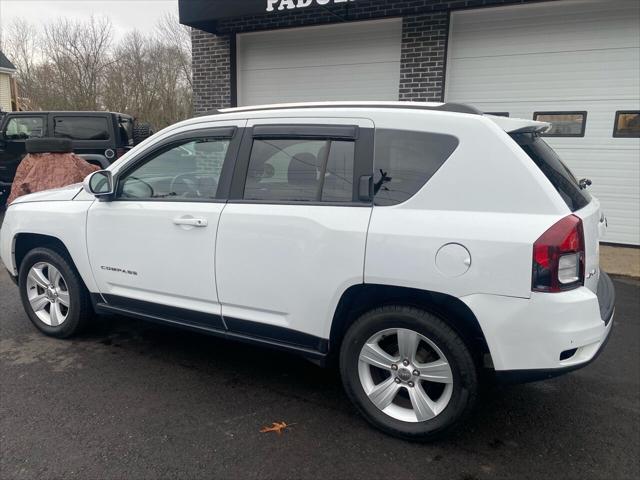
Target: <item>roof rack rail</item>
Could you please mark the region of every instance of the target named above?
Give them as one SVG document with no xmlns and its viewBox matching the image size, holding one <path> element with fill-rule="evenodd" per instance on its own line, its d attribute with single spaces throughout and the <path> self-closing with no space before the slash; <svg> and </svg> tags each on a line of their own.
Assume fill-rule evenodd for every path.
<svg viewBox="0 0 640 480">
<path fill-rule="evenodd" d="M 402 109 L 425 110 L 440 111 L 469 114 L 483 115 L 482 111 L 470 105 L 455 103 L 399 102 L 312 102 L 308 103 L 295 103 L 283 104 L 263 105 L 217 109 L 196 115 L 196 117 L 229 113 L 249 112 L 271 110 L 295 109 L 339 108 L 379 108 Z"/>
</svg>

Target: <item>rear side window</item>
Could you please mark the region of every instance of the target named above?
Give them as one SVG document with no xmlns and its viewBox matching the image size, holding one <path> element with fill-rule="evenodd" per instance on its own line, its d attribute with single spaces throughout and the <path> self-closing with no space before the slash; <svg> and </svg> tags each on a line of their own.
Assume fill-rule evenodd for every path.
<svg viewBox="0 0 640 480">
<path fill-rule="evenodd" d="M 44 121 L 42 117 L 20 117 L 9 118 L 5 133 L 7 139 L 24 139 L 38 137 L 42 137 L 44 133 Z"/>
<path fill-rule="evenodd" d="M 374 173 L 374 201 L 375 205 L 385 206 L 398 204 L 407 200 L 420 190 L 445 162 L 458 146 L 459 142 L 457 138 L 449 135 L 388 129 L 380 129 L 376 131 Z"/>
<path fill-rule="evenodd" d="M 577 180 L 573 174 L 556 153 L 545 141 L 535 134 L 530 133 L 512 134 L 514 139 L 540 169 L 551 183 L 563 199 L 571 211 L 576 211 L 588 205 L 591 200 L 591 196 L 586 189 L 581 189 Z"/>
<path fill-rule="evenodd" d="M 351 202 L 353 197 L 354 141 L 314 139 L 255 139 L 252 148 L 243 199 L 263 201 Z"/>
<path fill-rule="evenodd" d="M 54 117 L 54 136 L 76 140 L 109 140 L 109 131 L 107 119 L 103 117 L 94 117 Z"/>
</svg>

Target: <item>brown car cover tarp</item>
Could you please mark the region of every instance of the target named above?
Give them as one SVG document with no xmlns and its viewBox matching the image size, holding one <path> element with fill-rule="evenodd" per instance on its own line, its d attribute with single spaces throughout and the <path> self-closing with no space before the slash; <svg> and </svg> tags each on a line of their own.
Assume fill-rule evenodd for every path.
<svg viewBox="0 0 640 480">
<path fill-rule="evenodd" d="M 7 205 L 20 196 L 44 190 L 63 187 L 83 181 L 87 175 L 100 169 L 99 167 L 88 163 L 83 159 L 74 153 L 31 153 L 26 155 L 18 166 Z"/>
</svg>

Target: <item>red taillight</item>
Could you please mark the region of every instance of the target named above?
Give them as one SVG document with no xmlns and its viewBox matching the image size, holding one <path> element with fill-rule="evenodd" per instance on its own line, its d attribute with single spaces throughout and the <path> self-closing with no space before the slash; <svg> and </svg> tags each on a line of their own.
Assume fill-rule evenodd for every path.
<svg viewBox="0 0 640 480">
<path fill-rule="evenodd" d="M 581 218 L 571 215 L 564 218 L 555 224 L 544 233 L 540 237 L 534 244 L 533 251 L 533 264 L 532 287 L 533 291 L 552 292 L 558 292 L 573 289 L 584 284 L 584 236 Z"/>
</svg>

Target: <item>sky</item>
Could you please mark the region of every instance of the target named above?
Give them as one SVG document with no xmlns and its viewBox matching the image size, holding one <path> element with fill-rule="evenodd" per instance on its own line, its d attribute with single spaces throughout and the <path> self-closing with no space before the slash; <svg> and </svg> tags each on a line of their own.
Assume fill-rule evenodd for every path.
<svg viewBox="0 0 640 480">
<path fill-rule="evenodd" d="M 89 18 L 92 14 L 96 16 L 107 16 L 113 24 L 115 37 L 119 38 L 129 31 L 135 29 L 145 32 L 153 32 L 156 22 L 167 12 L 178 13 L 178 0 L 0 0 L 0 27 L 10 23 L 14 18 L 21 17 L 36 23 L 46 23 L 58 17 L 63 17 L 81 20 Z"/>
</svg>

